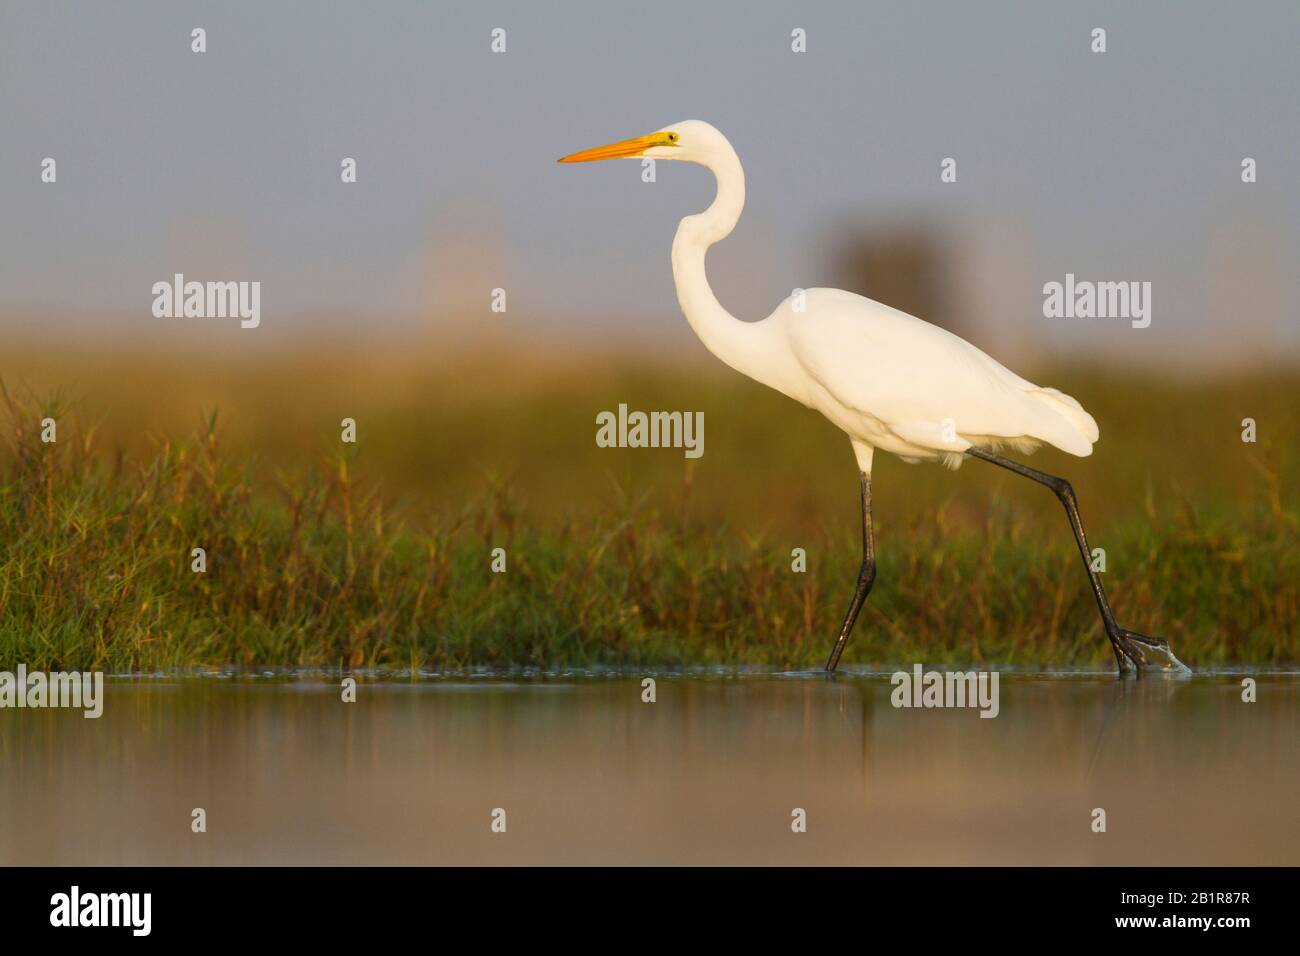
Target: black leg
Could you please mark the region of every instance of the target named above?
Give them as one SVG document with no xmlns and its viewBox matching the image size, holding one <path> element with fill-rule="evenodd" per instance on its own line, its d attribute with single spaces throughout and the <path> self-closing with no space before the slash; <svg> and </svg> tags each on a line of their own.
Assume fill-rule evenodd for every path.
<svg viewBox="0 0 1300 956">
<path fill-rule="evenodd" d="M 1149 637 L 1126 629 L 1118 625 L 1109 604 L 1099 575 L 1092 567 L 1092 557 L 1080 516 L 1077 498 L 1072 487 L 1066 479 L 1051 475 L 978 448 L 969 448 L 967 454 L 1036 481 L 1051 489 L 1064 506 L 1087 573 L 1093 594 L 1121 674 L 1132 668 L 1139 670 L 1151 667 L 1183 671 L 1183 666 L 1172 653 L 1166 639 Z"/>
<path fill-rule="evenodd" d="M 875 557 L 872 521 L 871 478 L 864 471 L 861 475 L 862 540 L 863 556 L 855 591 L 832 651 L 825 668 L 829 673 L 835 671 L 842 653 L 847 643 L 859 613 L 870 591 L 875 578 Z"/>
</svg>

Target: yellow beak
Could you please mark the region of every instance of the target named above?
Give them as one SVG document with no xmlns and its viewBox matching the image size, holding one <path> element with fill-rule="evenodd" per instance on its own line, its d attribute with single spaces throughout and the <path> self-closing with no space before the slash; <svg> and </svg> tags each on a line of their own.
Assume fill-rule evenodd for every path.
<svg viewBox="0 0 1300 956">
<path fill-rule="evenodd" d="M 563 157 L 557 162 L 566 163 L 588 162 L 608 159 L 638 157 L 651 147 L 676 145 L 667 132 L 658 132 L 589 149 Z"/>
</svg>

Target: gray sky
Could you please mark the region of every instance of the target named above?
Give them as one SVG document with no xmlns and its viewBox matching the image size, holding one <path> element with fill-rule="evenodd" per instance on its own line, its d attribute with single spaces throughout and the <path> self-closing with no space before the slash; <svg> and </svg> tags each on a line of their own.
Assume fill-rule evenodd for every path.
<svg viewBox="0 0 1300 956">
<path fill-rule="evenodd" d="M 1197 352 L 1229 356 L 1247 339 L 1276 355 L 1300 343 L 1300 197 L 1293 166 L 1300 153 L 1300 3 L 1270 3 L 648 3 L 53 3 L 7 0 L 0 8 L 0 329 L 28 322 L 167 334 L 150 313 L 150 285 L 179 271 L 194 279 L 260 279 L 264 326 L 294 327 L 297 338 L 351 322 L 400 331 L 421 329 L 458 310 L 547 334 L 679 343 L 689 333 L 673 298 L 668 250 L 677 219 L 708 204 L 713 184 L 702 169 L 661 163 L 656 184 L 642 184 L 636 162 L 557 167 L 558 155 L 688 118 L 708 119 L 730 137 L 746 167 L 749 201 L 738 230 L 709 257 L 717 294 L 739 316 L 761 318 L 794 287 L 827 284 L 834 226 L 924 220 L 954 241 L 953 277 L 991 343 L 1043 338 L 1050 350 L 1098 349 L 1144 359 Z M 1044 319 L 1041 286 L 1071 271 L 1082 278 L 1153 282 L 1153 327 Z M 490 287 L 508 288 L 509 314 L 487 314 Z M 341 157 L 358 159 L 359 183 L 339 183 Z M 957 158 L 958 183 L 939 183 L 940 159 Z M 1259 183 L 1240 183 L 1241 157 L 1258 160 Z M 1089 52 L 1089 31 L 1106 27 L 1108 53 Z M 190 53 L 190 29 L 207 29 L 208 53 Z M 490 29 L 506 28 L 508 53 L 489 52 Z M 39 182 L 44 156 L 58 160 L 57 185 Z M 792 28 L 807 30 L 808 53 L 790 52 Z"/>
</svg>

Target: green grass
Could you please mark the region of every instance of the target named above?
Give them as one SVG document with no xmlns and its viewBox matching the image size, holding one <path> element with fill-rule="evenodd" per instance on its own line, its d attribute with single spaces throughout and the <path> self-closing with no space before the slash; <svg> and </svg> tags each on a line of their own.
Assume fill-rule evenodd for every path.
<svg viewBox="0 0 1300 956">
<path fill-rule="evenodd" d="M 314 385 L 322 375 L 244 380 L 222 396 L 222 417 L 186 409 L 196 429 L 114 417 L 113 407 L 139 408 L 156 383 L 67 403 L 6 390 L 8 444 L 0 453 L 0 667 L 153 672 L 220 664 L 416 667 L 527 665 L 757 663 L 806 668 L 823 663 L 857 568 L 856 476 L 846 440 L 814 414 L 733 375 L 626 367 L 588 377 L 563 369 L 498 390 L 471 388 L 479 368 L 436 380 L 387 370 L 384 385 L 354 382 L 343 400 Z M 1042 377 L 1083 399 L 1101 422 L 1103 441 L 1088 461 L 1043 451 L 1033 461 L 1074 481 L 1094 545 L 1107 549 L 1106 583 L 1121 624 L 1168 638 L 1189 664 L 1290 664 L 1300 660 L 1294 396 L 1300 379 L 1289 371 L 1195 386 L 1095 372 Z M 1046 490 L 973 461 L 954 474 L 932 465 L 912 466 L 879 456 L 876 474 L 878 578 L 844 663 L 1106 664 L 1110 659 L 1060 507 Z M 691 464 L 678 451 L 596 449 L 594 415 L 623 401 L 642 409 L 702 409 L 706 415 L 706 454 Z M 359 421 L 360 443 L 341 445 L 337 422 L 350 411 Z M 1248 414 L 1260 421 L 1260 443 L 1241 443 L 1240 420 Z M 58 442 L 41 443 L 40 420 L 58 420 Z M 790 570 L 794 547 L 807 549 L 807 574 Z M 506 548 L 507 572 L 491 573 L 491 550 Z M 206 548 L 207 572 L 190 570 L 194 547 Z"/>
</svg>

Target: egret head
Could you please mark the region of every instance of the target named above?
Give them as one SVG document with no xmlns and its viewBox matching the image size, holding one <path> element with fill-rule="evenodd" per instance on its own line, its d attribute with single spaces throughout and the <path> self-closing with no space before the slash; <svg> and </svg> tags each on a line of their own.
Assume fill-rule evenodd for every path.
<svg viewBox="0 0 1300 956">
<path fill-rule="evenodd" d="M 721 150 L 730 150 L 724 137 L 710 124 L 696 120 L 688 120 L 670 125 L 650 134 L 616 142 L 575 153 L 561 158 L 560 163 L 574 163 L 619 158 L 642 158 L 679 160 L 708 164 L 709 159 Z"/>
</svg>

